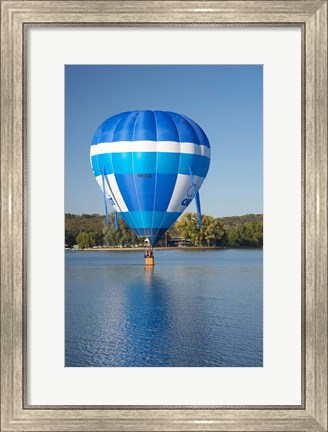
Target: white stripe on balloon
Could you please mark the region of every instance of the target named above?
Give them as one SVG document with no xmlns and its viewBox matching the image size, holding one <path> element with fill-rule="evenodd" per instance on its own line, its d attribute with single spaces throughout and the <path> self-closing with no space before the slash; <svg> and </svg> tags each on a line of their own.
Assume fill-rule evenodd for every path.
<svg viewBox="0 0 328 432">
<path fill-rule="evenodd" d="M 168 212 L 183 212 L 189 204 L 194 197 L 193 192 L 191 185 L 191 179 L 190 175 L 178 174 L 177 180 L 175 186 L 172 196 L 167 209 Z M 196 191 L 198 191 L 205 178 L 197 176 L 193 176 L 193 183 L 194 181 Z M 184 205 L 182 204 L 184 201 Z"/>
<path fill-rule="evenodd" d="M 110 185 L 111 191 L 110 190 L 106 181 L 105 185 L 106 193 L 108 199 L 112 199 L 114 203 L 113 207 L 116 211 L 121 212 L 125 212 L 129 211 L 122 196 L 120 192 L 117 184 L 116 179 L 114 174 L 110 174 L 106 176 Z M 101 175 L 96 177 L 96 179 L 102 190 L 102 177 Z"/>
<path fill-rule="evenodd" d="M 175 153 L 182 153 L 200 155 L 210 158 L 212 150 L 204 145 L 184 142 L 158 141 L 118 141 L 116 142 L 109 142 L 99 143 L 91 146 L 90 151 L 90 156 L 111 153 L 143 152 L 152 152 Z"/>
</svg>

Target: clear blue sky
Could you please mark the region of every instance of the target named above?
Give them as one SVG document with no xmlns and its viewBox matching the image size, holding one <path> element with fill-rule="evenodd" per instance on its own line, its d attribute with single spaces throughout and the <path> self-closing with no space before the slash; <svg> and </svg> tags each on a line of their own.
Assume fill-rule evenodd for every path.
<svg viewBox="0 0 328 432">
<path fill-rule="evenodd" d="M 105 119 L 120 112 L 134 110 L 169 110 L 186 115 L 198 123 L 208 136 L 212 151 L 212 157 L 209 172 L 200 190 L 202 213 L 217 217 L 239 215 L 250 213 L 263 213 L 263 68 L 259 65 L 180 65 L 128 66 L 96 65 L 68 65 L 65 69 L 65 212 L 78 214 L 87 213 L 95 213 L 104 214 L 103 197 L 100 189 L 94 178 L 90 165 L 89 153 L 91 140 L 96 129 Z M 194 203 L 191 203 L 186 211 L 195 211 Z"/>
</svg>

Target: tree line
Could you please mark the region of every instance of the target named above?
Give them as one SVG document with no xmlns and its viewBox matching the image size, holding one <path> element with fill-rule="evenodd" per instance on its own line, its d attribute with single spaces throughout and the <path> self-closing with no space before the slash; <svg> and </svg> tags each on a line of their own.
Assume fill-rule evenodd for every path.
<svg viewBox="0 0 328 432">
<path fill-rule="evenodd" d="M 256 247 L 258 248 L 263 246 L 263 215 L 255 214 L 218 218 L 208 215 L 202 215 L 202 228 L 198 229 L 198 221 L 196 213 L 186 213 L 170 228 L 158 243 L 157 246 L 165 246 L 169 245 L 173 239 L 182 239 L 186 241 L 191 245 L 198 246 L 219 247 L 217 246 L 232 247 Z M 76 244 L 81 249 L 99 246 L 117 246 L 121 247 L 140 246 L 144 245 L 145 239 L 140 237 L 136 236 L 132 229 L 120 217 L 118 230 L 114 226 L 114 215 L 110 213 L 108 226 L 105 223 L 105 217 L 98 214 L 84 215 L 65 214 L 65 247 L 72 247 Z"/>
</svg>

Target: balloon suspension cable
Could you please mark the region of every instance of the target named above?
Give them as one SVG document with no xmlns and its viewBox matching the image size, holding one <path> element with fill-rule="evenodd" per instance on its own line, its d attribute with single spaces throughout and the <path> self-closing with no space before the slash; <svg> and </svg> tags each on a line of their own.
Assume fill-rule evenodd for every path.
<svg viewBox="0 0 328 432">
<path fill-rule="evenodd" d="M 191 167 L 189 166 L 190 175 L 191 181 L 191 185 L 193 192 L 194 195 L 197 212 L 198 218 L 198 228 L 202 228 L 202 222 L 201 209 L 199 192 L 197 191 L 195 185 L 193 181 L 193 175 Z"/>
<path fill-rule="evenodd" d="M 106 167 L 102 166 L 102 184 L 103 192 L 104 202 L 106 218 L 106 223 L 108 226 L 108 210 L 107 201 L 105 185 L 105 168 Z"/>
<path fill-rule="evenodd" d="M 114 208 L 114 225 L 116 230 L 117 230 L 119 226 L 118 223 L 118 214 L 116 210 Z"/>
</svg>

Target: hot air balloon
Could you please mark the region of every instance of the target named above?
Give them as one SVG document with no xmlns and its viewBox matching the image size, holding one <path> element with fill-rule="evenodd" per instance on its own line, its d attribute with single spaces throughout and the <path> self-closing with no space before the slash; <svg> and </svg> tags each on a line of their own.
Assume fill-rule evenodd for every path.
<svg viewBox="0 0 328 432">
<path fill-rule="evenodd" d="M 178 218 L 194 198 L 196 203 L 199 224 L 201 228 L 201 215 L 199 190 L 208 172 L 210 161 L 210 145 L 206 135 L 199 125 L 185 115 L 164 111 L 154 111 L 147 110 L 124 112 L 110 117 L 100 125 L 94 135 L 90 151 L 91 164 L 95 178 L 103 192 L 107 223 L 108 221 L 107 200 L 111 204 L 115 212 L 115 225 L 118 213 L 138 236 L 147 237 L 153 248 L 165 232 Z"/>
</svg>

